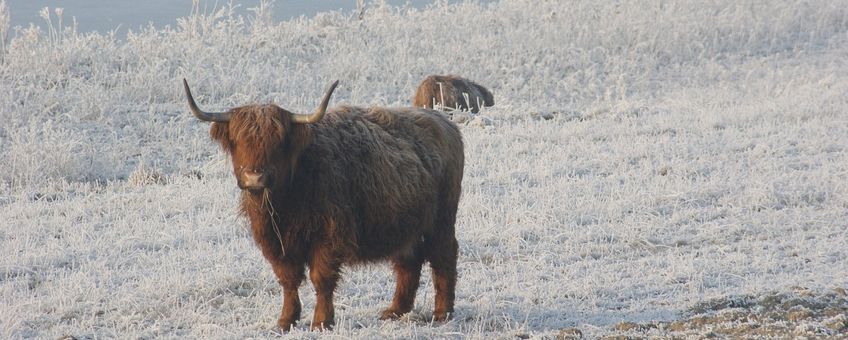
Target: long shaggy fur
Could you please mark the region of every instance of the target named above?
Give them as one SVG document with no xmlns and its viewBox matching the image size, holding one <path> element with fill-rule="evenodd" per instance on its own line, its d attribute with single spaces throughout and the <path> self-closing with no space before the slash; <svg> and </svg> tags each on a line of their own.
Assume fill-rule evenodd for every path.
<svg viewBox="0 0 848 340">
<path fill-rule="evenodd" d="M 479 112 L 480 106 L 490 106 L 494 105 L 494 99 L 492 93 L 484 87 L 470 80 L 454 75 L 430 75 L 423 80 L 417 89 L 413 101 L 413 105 L 417 107 L 436 108 L 465 110 L 469 110 L 475 113 Z"/>
<path fill-rule="evenodd" d="M 316 123 L 306 125 L 290 123 L 289 112 L 274 105 L 254 105 L 232 109 L 232 119 L 227 123 L 213 123 L 210 134 L 232 158 L 235 176 L 239 177 L 244 169 L 260 169 L 273 178 L 272 184 L 262 195 L 243 190 L 241 210 L 250 219 L 254 240 L 276 273 L 284 290 L 284 307 L 278 324 L 286 331 L 300 318 L 300 303 L 296 290 L 304 276 L 304 267 L 308 265 L 317 296 L 313 327 L 330 327 L 333 322 L 332 296 L 341 266 L 385 260 L 392 261 L 398 278 L 397 289 L 392 304 L 383 314 L 383 318 L 394 318 L 411 310 L 422 262 L 429 261 L 433 270 L 436 299 L 434 319 L 445 320 L 453 310 L 457 248 L 454 227 L 464 165 L 463 143 L 458 128 L 439 111 L 415 108 L 391 109 L 381 108 L 339 107 L 328 111 L 325 117 Z"/>
</svg>

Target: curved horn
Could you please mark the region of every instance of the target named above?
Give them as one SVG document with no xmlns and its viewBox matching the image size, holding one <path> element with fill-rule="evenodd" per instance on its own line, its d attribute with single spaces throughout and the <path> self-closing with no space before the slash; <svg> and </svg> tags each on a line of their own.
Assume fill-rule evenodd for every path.
<svg viewBox="0 0 848 340">
<path fill-rule="evenodd" d="M 320 120 L 324 115 L 326 111 L 330 98 L 332 94 L 339 82 L 337 79 L 336 81 L 331 84 L 326 91 L 321 103 L 314 113 L 306 115 L 296 114 L 292 114 L 291 118 L 293 123 L 304 124 L 309 124 L 314 123 Z"/>
<path fill-rule="evenodd" d="M 231 112 L 205 112 L 199 109 L 192 95 L 187 82 L 186 79 L 183 79 L 185 92 L 187 98 L 189 103 L 190 108 L 193 114 L 199 119 L 204 121 L 217 122 L 226 122 L 230 121 L 231 117 Z"/>
</svg>

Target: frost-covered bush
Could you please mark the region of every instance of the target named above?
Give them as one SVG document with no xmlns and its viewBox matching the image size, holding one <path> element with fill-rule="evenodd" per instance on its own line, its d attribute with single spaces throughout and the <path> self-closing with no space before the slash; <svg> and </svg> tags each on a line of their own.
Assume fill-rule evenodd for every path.
<svg viewBox="0 0 848 340">
<path fill-rule="evenodd" d="M 185 115 L 178 81 L 185 76 L 197 85 L 206 106 L 228 107 L 256 101 L 275 101 L 295 109 L 311 107 L 328 79 L 342 79 L 336 102 L 364 105 L 377 104 L 404 105 L 423 75 L 434 73 L 457 73 L 487 84 L 508 106 L 542 106 L 546 109 L 592 110 L 607 103 L 648 101 L 684 86 L 706 86 L 717 78 L 750 77 L 728 69 L 728 65 L 761 58 L 776 60 L 798 53 L 814 54 L 844 41 L 848 12 L 842 1 L 807 3 L 758 1 L 743 3 L 689 1 L 668 3 L 662 1 L 582 2 L 504 0 L 486 5 L 470 2 L 453 5 L 440 4 L 421 9 L 372 4 L 360 19 L 358 13 L 331 12 L 275 24 L 267 19 L 267 8 L 257 8 L 252 17 L 235 16 L 231 6 L 203 13 L 198 6 L 173 29 L 150 28 L 130 33 L 125 40 L 113 36 L 79 32 L 63 24 L 61 12 L 45 10 L 48 33 L 33 27 L 16 30 L 0 68 L 0 108 L 4 121 L 0 135 L 7 142 L 9 132 L 36 122 L 53 121 L 56 126 L 81 131 L 79 143 L 111 145 L 108 168 L 52 169 L 52 177 L 124 178 L 138 158 L 160 153 L 166 171 L 196 166 L 175 155 L 213 152 L 208 146 L 188 145 L 200 128 Z M 5 165 L 0 170 L 8 180 L 23 180 Z M 765 75 L 779 84 L 779 75 Z"/>
<path fill-rule="evenodd" d="M 6 51 L 6 47 L 9 31 L 9 25 L 10 19 L 7 5 L 5 0 L 1 0 L 0 3 L 0 59 L 4 58 Z"/>
</svg>

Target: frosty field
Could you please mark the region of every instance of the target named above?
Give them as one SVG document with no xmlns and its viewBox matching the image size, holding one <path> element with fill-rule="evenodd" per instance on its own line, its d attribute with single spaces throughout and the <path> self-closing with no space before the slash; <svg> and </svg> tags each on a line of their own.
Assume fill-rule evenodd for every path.
<svg viewBox="0 0 848 340">
<path fill-rule="evenodd" d="M 255 102 L 274 102 L 295 112 L 312 109 L 331 80 L 341 80 L 331 104 L 402 106 L 409 103 L 416 85 L 429 73 L 454 73 L 473 79 L 493 91 L 496 104 L 461 126 L 466 148 L 466 166 L 457 227 L 460 250 L 456 313 L 450 322 L 432 325 L 433 289 L 426 268 L 413 313 L 398 322 L 376 319 L 389 302 L 395 285 L 389 265 L 347 268 L 336 295 L 336 329 L 330 333 L 308 332 L 315 297 L 308 282 L 299 289 L 305 316 L 290 338 L 567 338 L 571 336 L 815 336 L 848 338 L 848 0 L 814 1 L 559 1 L 503 0 L 484 5 L 472 2 L 415 9 L 370 4 L 366 14 L 333 12 L 276 24 L 263 9 L 248 17 L 232 16 L 227 10 L 187 13 L 176 28 L 133 31 L 124 39 L 62 27 L 53 11 L 49 30 L 9 29 L 7 12 L 0 10 L 0 222 L 0 338 L 273 338 L 282 300 L 275 276 L 253 243 L 244 218 L 237 215 L 238 191 L 226 157 L 208 137 L 208 125 L 189 114 L 180 83 L 186 77 L 202 106 L 212 111 Z"/>
</svg>

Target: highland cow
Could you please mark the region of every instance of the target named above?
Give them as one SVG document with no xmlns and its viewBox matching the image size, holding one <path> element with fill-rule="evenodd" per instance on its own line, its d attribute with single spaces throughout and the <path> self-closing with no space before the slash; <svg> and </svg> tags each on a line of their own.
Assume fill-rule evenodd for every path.
<svg viewBox="0 0 848 340">
<path fill-rule="evenodd" d="M 465 110 L 469 110 L 474 113 L 478 113 L 481 106 L 490 106 L 494 105 L 494 101 L 492 93 L 484 87 L 476 83 L 458 76 L 452 75 L 443 76 L 439 75 L 430 75 L 423 80 L 417 89 L 413 101 L 413 106 L 419 107 L 434 108 Z"/>
<path fill-rule="evenodd" d="M 210 135 L 231 158 L 234 174 L 241 191 L 241 212 L 249 219 L 254 240 L 276 275 L 283 290 L 283 306 L 278 325 L 284 332 L 294 326 L 301 316 L 298 288 L 305 277 L 306 265 L 317 296 L 311 329 L 331 328 L 334 323 L 333 297 L 342 266 L 361 264 L 388 260 L 392 262 L 397 282 L 392 304 L 382 313 L 381 319 L 395 319 L 412 310 L 423 262 L 430 261 L 435 291 L 434 321 L 449 319 L 454 307 L 458 245 L 455 235 L 455 223 L 464 165 L 463 143 L 459 129 L 440 112 L 421 108 L 366 108 L 343 106 L 327 110 L 329 100 L 338 80 L 329 87 L 316 111 L 311 114 L 296 114 L 272 104 L 242 106 L 223 112 L 204 112 L 198 108 L 184 79 L 185 91 L 191 111 L 199 120 L 212 121 Z"/>
</svg>

